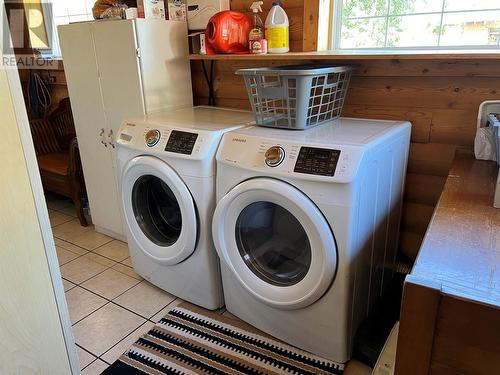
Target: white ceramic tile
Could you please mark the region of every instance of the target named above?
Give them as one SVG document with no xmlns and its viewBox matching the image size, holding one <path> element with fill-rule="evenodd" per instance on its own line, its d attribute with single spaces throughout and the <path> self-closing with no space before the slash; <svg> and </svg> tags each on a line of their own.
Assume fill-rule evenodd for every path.
<svg viewBox="0 0 500 375">
<path fill-rule="evenodd" d="M 134 271 L 133 268 L 126 266 L 123 264 L 119 263 L 115 265 L 112 268 L 129 276 L 141 281 L 144 279 Z"/>
<path fill-rule="evenodd" d="M 81 255 L 88 253 L 88 250 L 84 249 L 69 242 L 56 238 L 54 238 L 54 239 L 56 246 L 59 246 L 76 254 Z"/>
<path fill-rule="evenodd" d="M 144 319 L 112 303 L 109 303 L 73 326 L 73 330 L 77 344 L 89 351 L 96 356 L 100 356 L 144 323 Z"/>
<path fill-rule="evenodd" d="M 57 227 L 53 228 L 53 235 L 58 238 L 65 240 L 72 243 L 77 244 L 73 240 L 79 236 L 85 233 L 90 232 L 95 232 L 92 226 L 85 227 L 81 226 L 79 221 L 76 218 L 70 221 L 57 226 Z"/>
<path fill-rule="evenodd" d="M 80 285 L 108 299 L 112 299 L 116 297 L 137 284 L 140 280 L 135 279 L 113 269 L 108 269 Z"/>
<path fill-rule="evenodd" d="M 125 260 L 121 261 L 121 263 L 129 267 L 133 268 L 132 262 L 130 257 L 126 258 Z"/>
<path fill-rule="evenodd" d="M 73 283 L 64 279 L 62 279 L 63 283 L 64 290 L 65 292 L 68 291 L 76 286 L 77 285 Z"/>
<path fill-rule="evenodd" d="M 97 359 L 97 360 L 93 362 L 82 371 L 81 370 L 81 375 L 100 375 L 109 365 L 103 361 L 99 359 Z"/>
<path fill-rule="evenodd" d="M 68 291 L 66 294 L 66 299 L 68 306 L 70 317 L 72 324 L 74 324 L 83 318 L 92 313 L 101 307 L 105 305 L 108 301 L 103 298 L 96 295 L 80 287 L 76 286 Z"/>
<path fill-rule="evenodd" d="M 59 265 L 61 266 L 79 257 L 79 255 L 72 252 L 61 247 L 56 245 L 57 259 L 58 257 Z"/>
<path fill-rule="evenodd" d="M 129 349 L 132 344 L 139 339 L 139 338 L 150 330 L 151 330 L 154 325 L 154 323 L 148 321 L 138 328 L 133 332 L 104 354 L 100 357 L 106 361 L 106 362 L 111 363 L 115 362 L 125 351 Z"/>
<path fill-rule="evenodd" d="M 77 346 L 77 353 L 79 358 L 80 368 L 81 370 L 97 359 L 96 357 L 81 348 Z"/>
<path fill-rule="evenodd" d="M 127 244 L 118 240 L 114 240 L 92 251 L 93 252 L 114 260 L 114 261 L 121 262 L 129 257 L 129 253 Z"/>
<path fill-rule="evenodd" d="M 73 220 L 73 217 L 65 214 L 61 212 L 52 210 L 49 210 L 49 217 L 52 228 L 59 225 L 70 221 Z"/>
<path fill-rule="evenodd" d="M 156 323 L 158 323 L 169 311 L 183 302 L 183 300 L 179 298 L 177 298 L 169 304 L 164 308 L 151 317 L 150 320 Z"/>
<path fill-rule="evenodd" d="M 92 230 L 81 233 L 71 237 L 71 242 L 85 249 L 90 251 L 95 249 L 113 240 L 112 238 L 100 233 L 96 232 L 92 226 Z"/>
<path fill-rule="evenodd" d="M 116 303 L 133 311 L 144 317 L 149 318 L 158 312 L 174 300 L 174 296 L 145 281 L 143 281 L 118 297 L 114 300 Z"/>
<path fill-rule="evenodd" d="M 110 259 L 106 258 L 94 253 L 90 252 L 83 256 L 83 258 L 88 259 L 105 266 L 107 267 L 111 267 L 118 263 Z"/>
<path fill-rule="evenodd" d="M 91 278 L 101 272 L 105 270 L 107 267 L 83 256 L 82 256 L 60 267 L 62 277 L 76 284 L 79 284 Z"/>
</svg>

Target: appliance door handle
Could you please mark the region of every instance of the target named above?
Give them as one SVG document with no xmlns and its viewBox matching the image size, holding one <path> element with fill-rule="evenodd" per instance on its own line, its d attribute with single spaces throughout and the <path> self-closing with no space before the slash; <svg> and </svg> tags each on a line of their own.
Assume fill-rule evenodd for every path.
<svg viewBox="0 0 500 375">
<path fill-rule="evenodd" d="M 102 144 L 106 147 L 109 145 L 105 142 L 104 138 L 105 132 L 104 128 L 101 128 L 101 132 L 100 130 L 99 136 L 101 137 L 101 144 Z"/>
<path fill-rule="evenodd" d="M 112 147 L 114 150 L 115 146 L 115 145 L 113 137 L 113 131 L 112 128 L 109 132 L 108 136 L 109 142 L 109 143 Z"/>
</svg>

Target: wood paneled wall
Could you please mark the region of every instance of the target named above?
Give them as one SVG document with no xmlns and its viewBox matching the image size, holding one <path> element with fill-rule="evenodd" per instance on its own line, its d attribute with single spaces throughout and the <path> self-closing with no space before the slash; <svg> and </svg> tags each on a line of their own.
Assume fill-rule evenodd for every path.
<svg viewBox="0 0 500 375">
<path fill-rule="evenodd" d="M 401 251 L 413 258 L 419 248 L 434 209 L 443 187 L 456 147 L 472 148 L 475 131 L 478 105 L 484 100 L 500 98 L 500 65 L 498 61 L 478 60 L 360 60 L 340 62 L 357 65 L 357 69 L 353 76 L 342 116 L 385 119 L 408 120 L 413 123 L 411 148 L 406 187 L 404 212 L 401 233 Z M 242 78 L 233 74 L 237 68 L 276 65 L 290 65 L 285 61 L 261 62 L 217 61 L 215 68 L 215 90 L 218 106 L 246 109 L 250 107 Z M 207 87 L 203 77 L 200 61 L 192 61 L 193 89 L 196 104 L 207 104 Z M 295 63 L 308 63 L 304 61 Z"/>
<path fill-rule="evenodd" d="M 290 22 L 290 51 L 313 51 L 316 45 L 317 35 L 317 29 L 309 27 L 317 12 L 318 5 L 316 1 L 282 0 L 281 3 L 287 14 Z M 246 13 L 251 14 L 249 8 L 252 2 L 245 0 L 231 0 L 231 10 L 235 10 Z M 270 0 L 264 0 L 264 4 L 262 7 L 262 15 L 261 13 L 262 22 L 266 22 L 267 14 L 271 8 L 273 2 Z M 304 24 L 304 16 L 307 22 Z M 308 32 L 304 32 L 306 28 Z"/>
</svg>

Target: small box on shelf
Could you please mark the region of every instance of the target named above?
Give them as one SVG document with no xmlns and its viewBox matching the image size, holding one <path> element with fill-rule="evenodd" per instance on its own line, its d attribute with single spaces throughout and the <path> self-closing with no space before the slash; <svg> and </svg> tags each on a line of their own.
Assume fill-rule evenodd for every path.
<svg viewBox="0 0 500 375">
<path fill-rule="evenodd" d="M 191 55 L 205 55 L 207 54 L 205 38 L 205 32 L 203 31 L 196 31 L 198 32 L 193 32 L 188 35 L 190 52 Z"/>
</svg>

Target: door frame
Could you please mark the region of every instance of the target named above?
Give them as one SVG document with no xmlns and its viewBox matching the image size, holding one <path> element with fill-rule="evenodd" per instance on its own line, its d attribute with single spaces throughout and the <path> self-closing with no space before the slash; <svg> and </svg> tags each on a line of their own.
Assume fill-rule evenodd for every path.
<svg viewBox="0 0 500 375">
<path fill-rule="evenodd" d="M 80 367 L 71 323 L 70 319 L 61 275 L 52 231 L 40 176 L 38 168 L 38 163 L 36 158 L 27 114 L 19 76 L 17 69 L 3 68 L 5 72 L 17 123 L 19 135 L 21 141 L 22 151 L 24 155 L 37 215 L 45 251 L 46 258 L 51 280 L 63 335 L 70 367 L 73 374 L 78 374 L 80 371 Z M 0 6 L 4 6 L 2 1 Z"/>
</svg>

